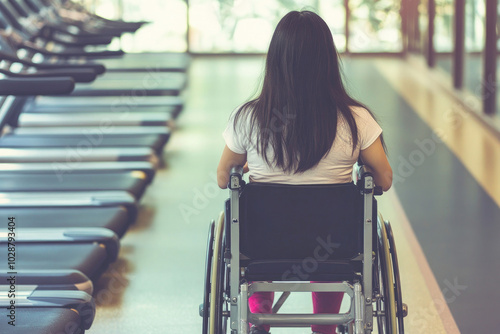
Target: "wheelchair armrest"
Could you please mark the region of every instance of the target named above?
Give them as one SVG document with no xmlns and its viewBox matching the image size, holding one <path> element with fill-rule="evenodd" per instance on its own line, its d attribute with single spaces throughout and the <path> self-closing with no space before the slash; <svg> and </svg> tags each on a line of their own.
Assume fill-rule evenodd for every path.
<svg viewBox="0 0 500 334">
<path fill-rule="evenodd" d="M 228 188 L 232 190 L 239 189 L 243 184 L 244 186 L 243 175 L 243 166 L 236 166 L 231 169 L 230 173 L 230 177 L 229 181 Z"/>
<path fill-rule="evenodd" d="M 361 164 L 360 165 L 358 161 L 358 169 L 356 175 L 356 183 L 361 192 L 368 193 L 373 189 L 374 196 L 375 195 L 382 195 L 383 191 L 381 187 L 380 186 L 376 186 L 374 182 L 373 181 L 373 175 L 369 169 L 365 166 Z"/>
</svg>

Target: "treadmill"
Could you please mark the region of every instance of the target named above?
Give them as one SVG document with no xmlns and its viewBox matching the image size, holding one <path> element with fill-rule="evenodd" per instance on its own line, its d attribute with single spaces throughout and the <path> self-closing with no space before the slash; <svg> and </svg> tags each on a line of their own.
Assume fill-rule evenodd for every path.
<svg viewBox="0 0 500 334">
<path fill-rule="evenodd" d="M 130 128 L 126 131 L 112 129 L 105 131 L 100 128 L 74 128 L 78 131 L 68 131 L 67 127 L 62 131 L 50 131 L 43 133 L 24 133 L 20 135 L 11 130 L 4 131 L 4 135 L 0 139 L 0 150 L 3 154 L 0 158 L 0 162 L 7 163 L 32 162 L 37 163 L 52 163 L 49 169 L 47 165 L 40 169 L 51 172 L 56 169 L 62 172 L 77 170 L 84 171 L 90 168 L 97 168 L 101 170 L 114 170 L 121 169 L 134 170 L 138 169 L 146 173 L 149 181 L 154 177 L 154 170 L 158 165 L 159 159 L 170 136 L 170 131 L 165 128 L 161 131 L 157 127 L 155 131 L 138 131 L 134 132 L 134 128 Z M 10 96 L 4 99 L 4 103 L 0 109 L 0 131 L 7 124 L 17 123 L 10 118 L 13 114 L 8 102 L 14 99 Z M 117 166 L 108 163 L 115 161 L 127 161 L 128 165 Z M 94 164 L 90 166 L 83 165 L 96 161 L 102 162 L 107 161 L 106 165 L 98 166 Z M 10 170 L 17 171 L 22 170 L 26 171 L 32 168 L 20 168 L 13 165 Z M 0 165 L 0 170 L 6 170 Z M 30 86 L 32 90 L 36 88 Z"/>
<path fill-rule="evenodd" d="M 60 96 L 52 97 L 44 102 L 43 98 L 31 99 L 26 98 L 16 102 L 17 112 L 22 114 L 20 121 L 20 126 L 47 126 L 53 123 L 60 124 L 69 124 L 74 126 L 86 121 L 85 125 L 94 126 L 111 123 L 118 126 L 135 126 L 139 125 L 162 126 L 167 126 L 169 121 L 180 113 L 184 102 L 179 96 L 148 96 L 142 89 L 143 83 L 140 80 L 139 89 L 129 96 L 121 89 L 112 93 L 108 88 L 112 81 L 98 81 L 94 83 L 99 83 L 106 93 L 103 95 L 123 95 L 121 96 L 103 96 L 100 92 L 101 102 L 97 101 L 88 105 L 88 97 L 83 97 L 79 100 L 73 100 L 73 96 L 67 96 L 68 101 L 60 100 Z M 84 83 L 96 79 L 95 67 L 86 65 L 64 65 L 38 64 L 18 58 L 14 51 L 0 38 L 0 59 L 5 60 L 7 64 L 18 63 L 29 66 L 29 70 L 18 72 L 11 71 L 12 66 L 9 65 L 9 69 L 0 69 L 0 73 L 13 77 L 29 79 L 59 76 L 70 76 L 81 85 L 91 85 Z M 127 80 L 117 80 L 120 84 L 130 82 L 127 75 Z M 72 112 L 72 115 L 64 116 L 67 112 Z M 172 92 L 177 95 L 179 90 Z M 33 71 L 36 67 L 37 71 Z"/>
<path fill-rule="evenodd" d="M 80 172 L 96 171 L 109 173 L 116 171 L 140 171 L 146 174 L 149 183 L 153 179 L 158 163 L 158 158 L 150 148 L 113 149 L 96 147 L 90 152 L 79 152 L 75 150 L 50 148 L 37 150 L 24 148 L 18 149 L 0 148 L 0 171 L 24 174 L 36 172 L 37 173 L 64 175 Z M 28 86 L 25 79 L 0 79 L 0 91 L 9 94 L 24 92 L 28 94 L 49 93 L 63 93 L 71 91 L 74 84 L 72 78 L 34 79 L 29 80 Z M 5 127 L 5 116 L 0 116 L 0 129 Z"/>
<path fill-rule="evenodd" d="M 71 170 L 71 166 L 77 166 L 82 162 L 102 162 L 125 161 L 144 161 L 152 163 L 154 165 L 158 165 L 158 158 L 153 150 L 147 147 L 117 148 L 109 148 L 89 145 L 87 144 L 73 148 L 69 147 L 61 148 L 41 148 L 37 149 L 29 148 L 4 148 L 0 147 L 0 163 L 20 163 L 24 162 L 43 163 L 53 163 L 53 167 L 59 170 Z M 28 85 L 25 79 L 4 79 L 0 80 L 0 90 L 8 94 L 27 94 L 32 95 L 36 93 L 64 93 L 72 89 L 74 84 L 72 78 L 51 78 L 49 79 L 30 79 Z M 9 95 L 0 110 L 0 129 L 3 128 L 6 122 L 6 116 L 9 114 L 11 105 L 8 102 L 14 98 Z"/>
<path fill-rule="evenodd" d="M 70 124 L 81 126 L 89 125 L 89 121 L 93 119 L 94 125 L 101 125 L 92 129 L 81 129 L 82 132 L 52 131 L 41 134 L 26 133 L 21 136 L 4 131 L 5 135 L 0 138 L 0 148 L 37 148 L 72 148 L 77 151 L 77 159 L 82 161 L 82 156 L 91 155 L 96 151 L 106 148 L 120 148 L 124 149 L 133 148 L 151 148 L 157 156 L 161 156 L 164 148 L 170 136 L 170 132 L 166 127 L 169 118 L 160 117 L 160 122 L 143 117 L 142 121 L 138 124 L 161 124 L 165 128 L 160 132 L 157 127 L 151 131 L 139 131 L 140 127 L 127 128 L 127 131 L 119 130 L 119 126 L 115 127 L 117 117 L 108 116 L 112 123 L 105 123 L 102 118 L 91 118 L 92 114 L 84 114 L 85 117 L 74 117 L 78 114 L 65 114 L 60 117 L 49 117 L 59 114 L 48 114 L 45 118 L 43 114 L 29 114 L 43 124 L 68 126 L 63 120 L 71 120 Z M 72 88 L 73 84 L 69 79 L 65 82 L 59 83 L 59 78 L 37 78 L 36 81 L 16 79 L 16 86 L 9 85 L 10 79 L 3 85 L 8 87 L 8 93 L 23 94 L 34 94 L 39 87 L 42 93 L 50 93 L 50 87 L 55 86 L 52 93 L 67 92 Z M 10 96 L 0 99 L 0 133 L 6 124 L 14 127 L 20 124 L 24 125 L 23 120 L 15 119 L 18 115 L 19 105 L 24 103 L 23 99 Z M 36 126 L 36 120 L 32 120 L 31 126 Z M 139 159 L 135 156 L 131 160 L 143 160 L 143 158 Z M 128 122 L 134 121 L 128 117 Z M 66 159 L 69 153 L 65 153 Z M 59 86 L 54 85 L 55 81 Z M 151 157 L 147 160 L 156 158 Z M 36 160 L 31 162 L 40 162 Z"/>
<path fill-rule="evenodd" d="M 108 75 L 104 75 L 94 82 L 81 83 L 76 88 L 72 95 L 77 96 L 128 96 L 132 98 L 148 96 L 160 96 L 179 95 L 186 86 L 186 74 L 178 72 L 169 73 L 155 71 L 153 68 L 146 72 L 124 73 L 126 74 L 115 73 Z M 64 62 L 56 64 L 48 64 L 44 61 L 38 64 L 29 59 L 34 49 L 43 52 L 43 49 L 32 46 L 26 58 L 22 59 L 17 58 L 18 45 L 32 45 L 27 42 L 22 42 L 24 36 L 20 35 L 9 40 L 9 44 L 7 47 L 7 41 L 3 40 L 2 47 L 3 58 L 8 61 L 14 61 L 29 66 L 35 66 L 39 67 L 51 65 L 62 67 L 67 67 L 71 66 L 80 67 L 91 67 L 97 70 L 97 75 L 103 69 L 102 65 L 97 65 L 92 63 L 78 64 L 67 64 Z M 10 23 L 21 18 L 12 18 L 15 15 L 9 15 L 8 0 L 0 0 L 0 10 L 6 17 L 11 17 Z M 21 34 L 7 25 L 5 18 L 1 18 L 0 28 L 11 30 L 10 35 Z M 57 53 L 52 53 L 52 55 L 57 55 Z M 4 31 L 4 35 L 8 34 Z"/>
<path fill-rule="evenodd" d="M 96 57 L 85 57 L 88 59 L 97 59 L 106 66 L 108 72 L 142 72 L 146 69 L 143 64 L 156 64 L 156 71 L 163 72 L 171 72 L 175 71 L 184 72 L 189 66 L 190 61 L 189 56 L 185 53 L 164 53 L 160 54 L 154 53 L 142 53 L 140 54 L 125 54 L 121 57 L 107 57 L 108 59 Z M 76 26 L 85 30 L 85 24 L 80 21 L 70 21 L 59 15 L 57 4 L 48 5 L 39 0 L 25 0 L 26 5 L 34 12 L 48 19 L 51 24 L 59 25 L 59 24 Z M 97 27 L 97 29 L 101 28 L 106 34 L 106 28 L 110 29 L 112 33 L 117 31 L 119 36 L 124 32 L 135 32 L 143 24 L 132 23 L 133 29 L 128 29 L 126 26 L 130 23 L 121 21 L 122 22 L 111 21 L 98 17 L 85 11 L 84 13 Z M 75 12 L 82 13 L 85 9 L 81 8 L 74 8 Z M 113 27 L 105 27 L 110 24 Z M 73 61 L 78 62 L 78 58 Z M 95 27 L 88 27 L 91 29 Z"/>
<path fill-rule="evenodd" d="M 91 113 L 82 115 L 73 113 L 67 114 L 38 114 L 18 115 L 15 104 L 16 98 L 12 97 L 0 97 L 0 133 L 4 133 L 0 140 L 0 147 L 9 148 L 44 148 L 79 147 L 83 150 L 90 150 L 94 148 L 109 148 L 145 147 L 153 149 L 157 155 L 161 156 L 164 148 L 170 137 L 170 131 L 167 126 L 168 122 L 168 116 L 163 118 L 160 122 L 155 120 L 154 115 L 150 121 L 161 124 L 161 132 L 158 125 L 151 132 L 141 128 L 140 124 L 148 124 L 148 117 L 139 118 L 136 125 L 128 127 L 124 130 L 120 130 L 120 121 L 106 114 L 95 114 Z M 26 127 L 41 127 L 49 124 L 49 131 L 35 133 L 26 131 L 20 136 L 14 131 L 17 126 Z M 126 124 L 133 123 L 133 119 L 127 116 Z M 54 131 L 53 127 L 63 127 L 63 129 Z M 1 128 L 8 124 L 10 128 L 6 130 Z M 19 94 L 24 93 L 20 89 Z M 91 128 L 85 128 L 88 124 Z"/>
<path fill-rule="evenodd" d="M 15 247 L 16 251 L 15 266 L 15 271 L 46 270 L 75 270 L 80 272 L 90 279 L 95 282 L 108 267 L 110 263 L 116 261 L 119 249 L 119 239 L 112 231 L 101 228 L 47 228 L 17 228 Z M 0 236 L 0 246 L 7 247 L 7 237 Z M 8 264 L 6 251 L 0 257 L 3 262 Z"/>
<path fill-rule="evenodd" d="M 71 32 L 68 25 L 54 20 L 53 16 L 43 14 L 39 11 L 34 10 L 23 1 L 19 0 L 5 0 L 0 7 L 11 25 L 18 30 L 30 35 L 31 39 L 40 38 L 58 43 L 61 47 L 55 52 L 61 52 L 67 55 L 78 55 L 78 52 L 85 52 L 85 46 L 94 44 L 109 44 L 112 38 L 117 37 L 122 34 L 106 35 L 86 32 L 76 33 Z M 173 72 L 180 74 L 185 71 L 189 63 L 189 59 L 186 54 L 177 54 L 173 53 L 160 56 L 153 54 L 145 54 L 145 59 L 135 56 L 143 65 L 145 61 L 151 61 L 146 64 L 155 64 L 155 68 L 147 67 L 140 70 L 137 68 L 132 71 L 128 71 L 130 75 L 139 74 L 147 69 L 166 77 Z M 100 57 L 119 56 L 125 55 L 122 51 L 110 51 L 106 50 L 99 52 L 91 52 L 89 56 L 99 60 Z M 27 43 L 26 46 L 32 51 L 39 52 L 47 56 L 51 55 L 50 50 L 44 51 L 37 46 Z M 162 60 L 166 67 L 156 61 L 166 57 L 168 60 Z M 129 62 L 135 57 L 125 57 Z M 114 61 L 119 64 L 120 57 Z M 57 39 L 58 35 L 62 35 L 62 38 Z M 75 39 L 80 45 L 74 43 Z M 68 44 L 68 40 L 74 42 Z M 68 45 L 74 45 L 69 48 Z"/>
<path fill-rule="evenodd" d="M 104 244 L 107 250 L 112 249 L 107 243 L 98 241 L 99 247 L 95 248 L 95 238 L 92 239 L 92 244 L 88 244 L 89 229 L 86 229 L 81 235 L 77 233 L 77 229 L 72 229 L 48 228 L 38 229 L 30 231 L 30 228 L 21 228 L 24 240 L 21 240 L 19 252 L 24 254 L 23 258 L 28 258 L 31 260 L 42 252 L 49 258 L 56 259 L 56 263 L 44 263 L 44 258 L 35 258 L 33 262 L 28 261 L 24 261 L 18 264 L 22 268 L 28 268 L 22 274 L 29 273 L 26 279 L 33 284 L 38 284 L 44 288 L 31 291 L 27 291 L 34 300 L 44 299 L 45 302 L 48 298 L 69 300 L 67 293 L 63 296 L 61 291 L 55 291 L 49 290 L 39 279 L 34 277 L 38 272 L 38 270 L 49 268 L 54 269 L 53 265 L 58 265 L 54 270 L 65 270 L 65 268 L 75 268 L 96 279 L 104 269 L 99 269 L 100 266 L 98 261 L 103 259 L 102 254 L 95 256 Z M 0 194 L 0 202 L 11 210 L 13 206 L 19 207 L 32 206 L 27 209 L 47 209 L 57 211 L 61 210 L 61 206 L 66 210 L 76 210 L 87 208 L 86 205 L 90 205 L 95 205 L 96 200 L 101 196 L 108 197 L 101 192 L 94 192 L 79 196 L 83 193 L 56 193 L 57 189 L 53 189 L 48 193 L 28 194 L 19 194 L 18 191 L 23 191 L 23 189 L 15 189 L 15 194 L 10 194 L 6 193 Z M 38 303 L 33 310 L 43 313 L 45 320 L 49 319 L 50 331 L 59 330 L 53 327 L 62 317 L 67 316 L 60 313 L 55 318 L 46 313 L 47 309 L 42 309 Z M 36 327 L 36 332 L 42 332 L 41 324 L 47 321 L 35 324 L 29 321 L 30 326 L 26 329 L 31 333 Z M 31 175 L 21 181 L 30 184 L 30 188 L 40 180 L 34 179 Z M 71 304 L 73 315 L 80 311 L 79 307 Z M 71 251 L 75 251 L 78 248 L 78 262 L 76 255 L 70 259 Z M 115 193 L 107 192 L 115 203 L 117 197 Z M 52 276 L 48 282 L 49 286 L 56 285 Z M 79 325 L 78 329 L 90 327 L 87 325 Z M 64 196 L 64 200 L 54 200 L 59 196 Z M 111 207 L 99 207 L 94 209 L 111 209 Z M 32 318 L 35 311 L 30 310 L 29 316 Z M 39 241 L 40 233 L 42 233 L 44 241 Z M 112 261 L 114 257 L 110 255 L 108 250 L 108 256 Z M 0 183 L 9 186 L 8 181 L 7 183 L 0 181 Z M 75 236 L 83 237 L 83 242 Z M 83 198 L 88 198 L 89 200 L 87 204 Z M 50 306 L 55 309 L 53 301 Z M 11 186 L 18 182 L 13 181 Z M 63 329 L 68 332 L 67 326 Z M 92 263 L 92 268 L 87 264 Z M 6 176 L 6 180 L 12 175 Z M 51 204 L 53 207 L 46 207 Z M 23 213 L 27 210 L 23 208 Z M 78 321 L 71 319 L 75 323 Z M 81 255 L 87 255 L 85 258 Z M 87 246 L 84 250 L 83 246 Z M 64 257 L 60 256 L 64 253 Z M 75 247 L 75 242 L 78 243 Z M 59 312 L 63 311 L 58 309 Z"/>
<path fill-rule="evenodd" d="M 45 193 L 52 192 L 76 192 L 83 191 L 87 192 L 94 191 L 125 191 L 131 194 L 138 202 L 142 197 L 148 184 L 146 176 L 142 172 L 136 171 L 128 172 L 123 171 L 111 173 L 100 173 L 96 172 L 88 173 L 74 173 L 61 176 L 55 173 L 51 174 L 38 174 L 0 173 L 0 193 L 15 192 L 41 192 Z"/>
<path fill-rule="evenodd" d="M 155 115 L 148 119 L 147 114 L 142 117 L 137 117 L 133 127 L 134 118 L 127 117 L 126 121 L 121 121 L 106 114 L 87 114 L 81 115 L 73 113 L 67 114 L 31 114 L 18 116 L 14 103 L 15 98 L 11 97 L 0 98 L 0 133 L 4 133 L 0 140 L 0 147 L 9 148 L 50 148 L 79 148 L 83 151 L 88 151 L 97 148 L 137 148 L 146 147 L 152 149 L 160 157 L 170 137 L 169 122 L 168 116 L 161 118 Z M 19 135 L 16 131 L 17 126 L 39 128 L 45 125 L 50 128 L 45 131 L 21 131 Z M 147 122 L 158 125 L 148 132 L 147 126 L 143 129 L 140 125 L 151 124 Z M 124 123 L 130 125 L 123 129 L 118 125 Z M 10 125 L 9 129 L 2 129 L 2 125 Z M 59 125 L 59 130 L 53 129 Z"/>
<path fill-rule="evenodd" d="M 44 8 L 52 10 L 51 12 L 66 24 L 75 25 L 85 31 L 97 31 L 108 34 L 117 31 L 121 34 L 125 32 L 134 32 L 136 31 L 145 24 L 150 23 L 144 21 L 132 22 L 120 20 L 110 20 L 89 12 L 82 6 L 74 2 L 70 1 L 33 0 L 25 3 L 31 4 L 40 8 Z M 71 14 L 59 15 L 58 10 L 71 11 Z M 70 15 L 74 13 L 78 15 L 76 18 Z"/>
</svg>

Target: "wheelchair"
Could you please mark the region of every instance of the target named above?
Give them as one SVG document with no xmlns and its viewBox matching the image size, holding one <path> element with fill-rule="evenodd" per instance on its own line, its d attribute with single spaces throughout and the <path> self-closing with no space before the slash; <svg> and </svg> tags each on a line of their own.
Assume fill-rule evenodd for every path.
<svg viewBox="0 0 500 334">
<path fill-rule="evenodd" d="M 202 334 L 248 334 L 250 324 L 260 325 L 266 324 L 272 327 L 308 327 L 312 325 L 338 325 L 337 330 L 341 333 L 371 334 L 376 320 L 378 334 L 404 334 L 404 317 L 408 314 L 407 305 L 403 305 L 396 248 L 390 223 L 377 213 L 377 203 L 374 196 L 382 194 L 381 188 L 375 186 L 372 175 L 362 165 L 357 172 L 357 183 L 326 185 L 291 185 L 256 183 L 245 184 L 242 178 L 242 167 L 231 170 L 229 185 L 230 196 L 217 222 L 210 222 L 206 258 L 204 298 L 199 310 L 203 319 Z M 329 291 L 344 292 L 350 299 L 349 311 L 339 314 L 279 314 L 279 310 L 291 292 L 324 292 Z M 283 292 L 281 296 L 272 308 L 272 314 L 250 313 L 247 299 L 257 291 Z"/>
</svg>

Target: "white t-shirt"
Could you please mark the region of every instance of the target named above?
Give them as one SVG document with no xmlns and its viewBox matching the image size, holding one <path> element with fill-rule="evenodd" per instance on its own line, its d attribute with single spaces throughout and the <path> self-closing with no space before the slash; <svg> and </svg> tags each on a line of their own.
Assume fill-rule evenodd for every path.
<svg viewBox="0 0 500 334">
<path fill-rule="evenodd" d="M 255 182 L 265 182 L 285 184 L 324 184 L 347 183 L 352 181 L 352 169 L 358 158 L 360 151 L 369 147 L 382 133 L 382 129 L 365 108 L 359 107 L 351 107 L 358 130 L 358 144 L 353 154 L 350 127 L 339 111 L 336 136 L 330 151 L 316 166 L 302 173 L 285 173 L 282 169 L 270 167 L 257 152 L 256 145 L 256 132 L 252 133 L 252 138 L 248 137 L 250 117 L 243 115 L 238 118 L 238 124 L 234 127 L 234 118 L 238 108 L 232 113 L 226 128 L 223 134 L 226 144 L 231 151 L 238 154 L 247 154 L 250 179 Z M 272 148 L 268 146 L 268 158 L 273 159 Z"/>
</svg>

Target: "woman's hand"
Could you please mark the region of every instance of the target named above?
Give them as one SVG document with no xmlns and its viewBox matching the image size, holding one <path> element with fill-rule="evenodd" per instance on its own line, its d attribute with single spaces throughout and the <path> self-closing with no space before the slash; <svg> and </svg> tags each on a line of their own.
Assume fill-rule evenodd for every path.
<svg viewBox="0 0 500 334">
<path fill-rule="evenodd" d="M 247 161 L 243 167 L 243 173 L 245 173 L 249 172 L 248 162 Z"/>
</svg>

